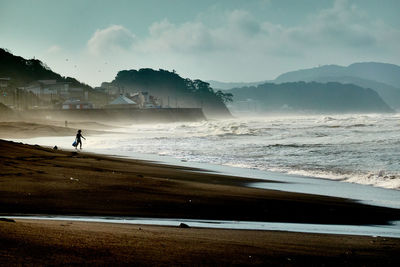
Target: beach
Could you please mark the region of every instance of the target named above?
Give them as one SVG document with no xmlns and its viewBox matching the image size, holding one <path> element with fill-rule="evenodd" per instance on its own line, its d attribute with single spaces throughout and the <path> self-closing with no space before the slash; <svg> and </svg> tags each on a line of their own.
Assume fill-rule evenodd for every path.
<svg viewBox="0 0 400 267">
<path fill-rule="evenodd" d="M 1 192 L 0 196 L 1 218 L 16 215 L 35 215 L 98 216 L 224 220 L 324 224 L 359 225 L 386 224 L 400 219 L 400 209 L 366 205 L 349 199 L 311 194 L 289 192 L 247 187 L 251 183 L 260 182 L 255 179 L 230 176 L 195 168 L 169 165 L 148 161 L 114 157 L 24 144 L 0 140 Z M 269 264 L 292 265 L 336 265 L 340 264 L 363 265 L 398 265 L 400 258 L 396 253 L 399 249 L 400 239 L 368 236 L 338 235 L 268 231 L 170 227 L 63 221 L 46 221 L 15 218 L 15 222 L 0 221 L 0 258 L 6 265 L 31 264 L 82 264 L 107 265 L 111 263 L 147 265 L 262 265 Z M 59 135 L 67 134 L 61 131 Z"/>
</svg>

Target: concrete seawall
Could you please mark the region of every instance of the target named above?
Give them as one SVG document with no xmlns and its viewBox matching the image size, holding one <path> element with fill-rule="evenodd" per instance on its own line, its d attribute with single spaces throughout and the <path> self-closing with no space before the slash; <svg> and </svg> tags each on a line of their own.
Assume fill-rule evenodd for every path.
<svg viewBox="0 0 400 267">
<path fill-rule="evenodd" d="M 60 110 L 31 110 L 23 112 L 23 116 L 27 118 L 38 119 L 69 120 L 86 121 L 84 120 L 93 121 L 108 122 L 112 121 L 121 122 L 125 121 L 141 123 L 152 122 L 168 122 L 191 121 L 200 121 L 206 119 L 201 108 L 162 108 L 160 109 L 104 109 Z"/>
</svg>

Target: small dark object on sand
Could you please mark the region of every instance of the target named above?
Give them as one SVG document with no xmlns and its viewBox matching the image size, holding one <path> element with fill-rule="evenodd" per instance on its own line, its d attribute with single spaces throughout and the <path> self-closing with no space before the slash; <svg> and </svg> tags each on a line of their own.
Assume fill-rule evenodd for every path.
<svg viewBox="0 0 400 267">
<path fill-rule="evenodd" d="M 9 222 L 11 222 L 15 223 L 15 220 L 6 218 L 0 218 L 0 221 Z"/>
<path fill-rule="evenodd" d="M 188 225 L 184 223 L 180 223 L 179 227 L 182 228 L 190 228 L 190 226 L 188 226 Z"/>
<path fill-rule="evenodd" d="M 52 148 L 55 150 L 58 150 L 58 147 L 56 145 Z"/>
</svg>

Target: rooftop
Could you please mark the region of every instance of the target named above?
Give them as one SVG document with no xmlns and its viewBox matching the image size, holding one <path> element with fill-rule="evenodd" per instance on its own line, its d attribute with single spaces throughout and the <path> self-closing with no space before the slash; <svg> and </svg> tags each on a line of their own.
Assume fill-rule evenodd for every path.
<svg viewBox="0 0 400 267">
<path fill-rule="evenodd" d="M 137 104 L 137 103 L 126 97 L 122 95 L 120 95 L 120 96 L 111 102 L 110 105 L 117 105 L 124 104 L 122 105 L 131 104 Z"/>
</svg>

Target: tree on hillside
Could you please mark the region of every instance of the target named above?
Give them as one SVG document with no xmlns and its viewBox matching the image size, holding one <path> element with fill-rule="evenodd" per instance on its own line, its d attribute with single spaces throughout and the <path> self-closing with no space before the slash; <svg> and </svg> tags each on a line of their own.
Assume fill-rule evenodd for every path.
<svg viewBox="0 0 400 267">
<path fill-rule="evenodd" d="M 232 102 L 233 102 L 233 94 L 231 93 L 224 93 L 220 90 L 219 90 L 215 93 L 216 95 L 221 101 L 225 103 Z"/>
</svg>

